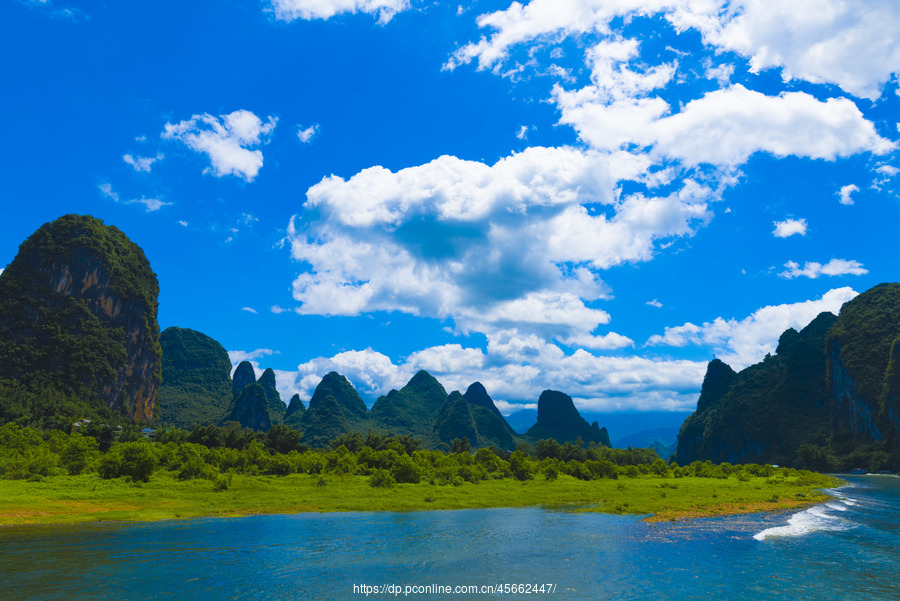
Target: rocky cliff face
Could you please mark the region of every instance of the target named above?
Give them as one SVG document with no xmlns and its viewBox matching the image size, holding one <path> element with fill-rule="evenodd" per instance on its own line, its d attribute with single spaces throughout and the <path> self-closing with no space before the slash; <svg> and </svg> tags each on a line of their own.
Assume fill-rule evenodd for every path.
<svg viewBox="0 0 900 601">
<path fill-rule="evenodd" d="M 26 385 L 47 386 L 140 421 L 153 419 L 157 391 L 160 381 L 160 350 L 157 316 L 158 282 L 142 250 L 117 229 L 89 216 L 67 215 L 41 227 L 21 245 L 17 256 L 0 277 L 0 379 L 15 380 Z"/>
<path fill-rule="evenodd" d="M 516 443 L 519 439 L 515 432 L 508 424 L 481 383 L 476 381 L 468 387 L 463 397 L 468 404 L 478 432 L 477 446 L 489 446 L 493 445 L 504 450 L 515 450 Z"/>
</svg>

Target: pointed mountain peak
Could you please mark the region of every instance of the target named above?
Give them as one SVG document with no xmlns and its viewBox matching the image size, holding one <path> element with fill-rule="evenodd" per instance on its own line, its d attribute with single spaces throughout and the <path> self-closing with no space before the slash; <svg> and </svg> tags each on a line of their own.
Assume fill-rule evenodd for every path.
<svg viewBox="0 0 900 601">
<path fill-rule="evenodd" d="M 276 378 L 274 370 L 271 368 L 267 368 L 256 382 L 264 386 L 270 386 L 275 389 L 276 383 Z"/>
<path fill-rule="evenodd" d="M 346 417 L 353 419 L 361 419 L 365 418 L 367 411 L 366 405 L 348 379 L 339 373 L 333 371 L 326 374 L 317 386 L 309 403 L 309 410 L 317 411 L 326 396 L 332 396 Z"/>
<path fill-rule="evenodd" d="M 496 409 L 495 405 L 485 388 L 480 382 L 473 382 L 467 389 L 463 396 L 469 404 L 484 407 L 491 409 Z"/>
<path fill-rule="evenodd" d="M 701 389 L 701 393 L 698 400 L 697 411 L 702 411 L 716 404 L 728 393 L 737 377 L 736 373 L 730 366 L 718 359 L 713 359 L 708 365 Z"/>
<path fill-rule="evenodd" d="M 233 376 L 233 396 L 238 397 L 246 386 L 256 382 L 255 372 L 251 363 L 247 361 L 242 361 L 237 367 Z"/>
<path fill-rule="evenodd" d="M 286 424 L 291 416 L 295 416 L 297 420 L 306 412 L 306 408 L 300 398 L 299 394 L 294 394 L 291 398 L 284 417 Z"/>
</svg>

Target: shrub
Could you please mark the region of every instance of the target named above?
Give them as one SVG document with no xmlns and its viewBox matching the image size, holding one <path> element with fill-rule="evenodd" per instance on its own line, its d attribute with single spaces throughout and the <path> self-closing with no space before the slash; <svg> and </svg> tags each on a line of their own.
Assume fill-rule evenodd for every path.
<svg viewBox="0 0 900 601">
<path fill-rule="evenodd" d="M 393 476 L 387 470 L 376 468 L 372 473 L 369 479 L 370 486 L 377 488 L 392 488 L 396 483 Z"/>
</svg>

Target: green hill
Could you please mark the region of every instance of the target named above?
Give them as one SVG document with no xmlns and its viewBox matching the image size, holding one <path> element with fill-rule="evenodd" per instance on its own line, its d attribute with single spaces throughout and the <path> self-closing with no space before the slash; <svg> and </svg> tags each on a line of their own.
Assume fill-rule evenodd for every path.
<svg viewBox="0 0 900 601">
<path fill-rule="evenodd" d="M 162 382 L 159 388 L 157 400 L 157 419 L 162 424 L 182 428 L 189 428 L 196 424 L 211 425 L 220 423 L 229 408 L 232 397 L 231 363 L 226 351 L 218 342 L 202 333 L 189 329 L 170 327 L 163 331 L 160 337 L 162 352 Z"/>
<path fill-rule="evenodd" d="M 447 393 L 441 384 L 427 372 L 422 369 L 400 391 L 392 390 L 386 395 L 379 398 L 373 406 L 369 416 L 376 428 L 398 434 L 408 434 L 423 440 L 428 439 L 432 433 L 435 422 L 447 398 Z"/>
</svg>

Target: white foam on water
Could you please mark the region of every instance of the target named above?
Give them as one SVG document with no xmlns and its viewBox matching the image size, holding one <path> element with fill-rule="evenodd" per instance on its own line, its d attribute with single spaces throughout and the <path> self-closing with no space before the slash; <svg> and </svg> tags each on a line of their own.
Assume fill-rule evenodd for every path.
<svg viewBox="0 0 900 601">
<path fill-rule="evenodd" d="M 761 541 L 767 538 L 788 537 L 797 537 L 806 535 L 819 531 L 841 531 L 852 528 L 852 524 L 842 518 L 828 513 L 829 504 L 818 505 L 790 516 L 787 525 L 768 528 L 754 535 L 754 539 Z"/>
<path fill-rule="evenodd" d="M 826 503 L 825 506 L 833 510 L 840 511 L 847 511 L 848 507 L 840 503 Z"/>
</svg>

